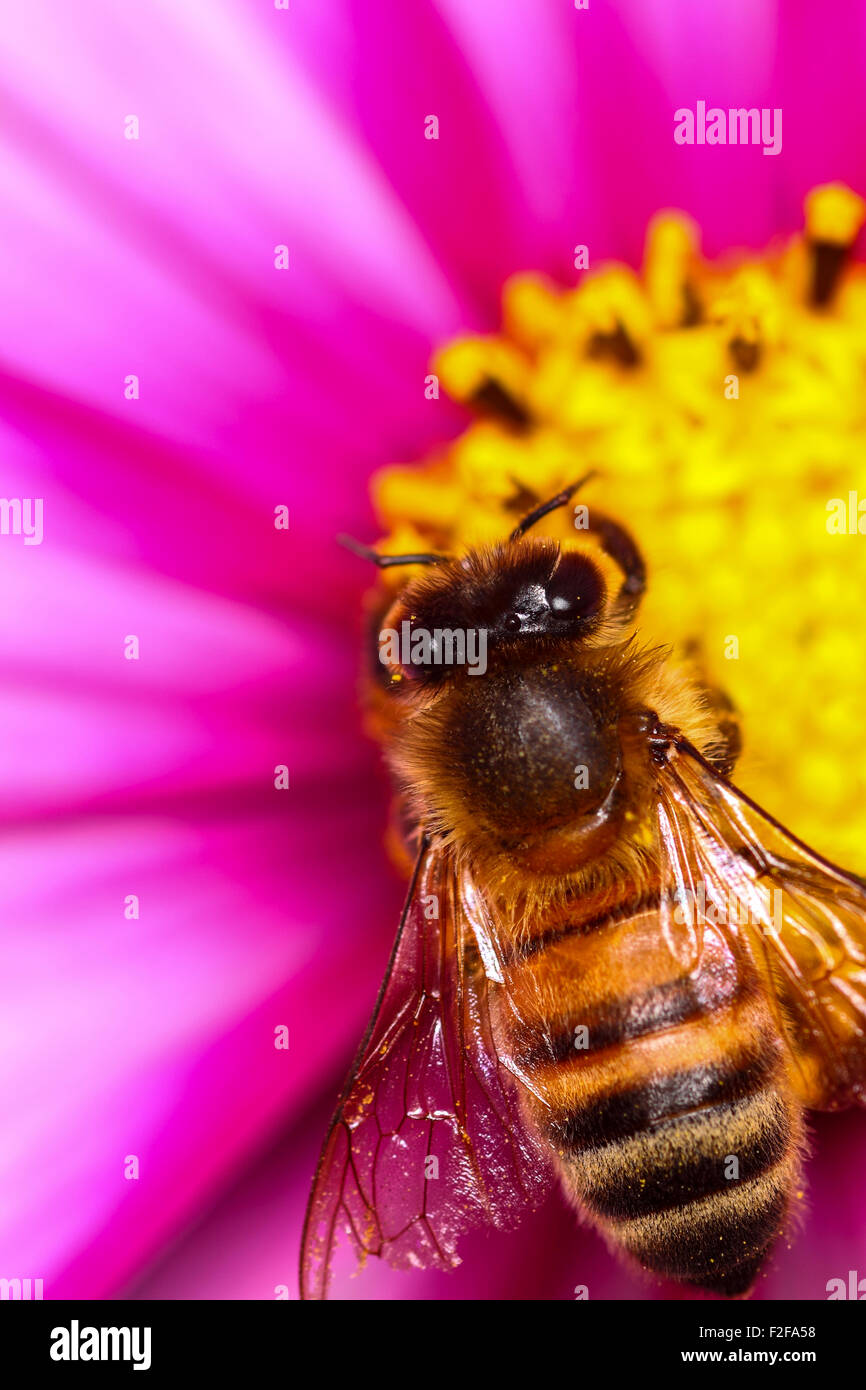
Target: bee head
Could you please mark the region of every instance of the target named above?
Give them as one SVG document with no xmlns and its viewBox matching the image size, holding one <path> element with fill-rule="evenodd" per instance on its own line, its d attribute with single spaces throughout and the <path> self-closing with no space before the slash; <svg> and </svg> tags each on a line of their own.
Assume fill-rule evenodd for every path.
<svg viewBox="0 0 866 1390">
<path fill-rule="evenodd" d="M 563 642 L 575 643 L 595 631 L 605 616 L 608 591 L 601 570 L 587 554 L 563 549 L 550 540 L 520 539 L 514 542 L 470 552 L 459 560 L 443 562 L 409 585 L 391 606 L 378 633 L 378 657 L 396 686 L 405 681 L 441 682 L 463 670 L 470 675 L 485 674 L 488 662 L 500 666 L 552 655 Z"/>
<path fill-rule="evenodd" d="M 618 735 L 619 703 L 614 641 L 623 637 L 644 583 L 644 567 L 639 552 L 623 528 L 596 514 L 593 538 L 624 575 L 619 588 L 610 592 L 603 567 L 580 546 L 526 535 L 537 520 L 569 499 L 578 484 L 531 511 L 505 541 L 454 557 L 436 554 L 383 556 L 351 544 L 382 567 L 400 564 L 424 565 L 375 623 L 377 683 L 395 693 L 390 759 L 399 784 L 418 806 L 417 818 L 447 834 L 455 828 L 520 855 L 535 855 L 539 837 L 564 837 L 562 853 L 572 853 L 574 835 L 609 835 L 624 807 L 622 751 Z"/>
<path fill-rule="evenodd" d="M 489 650 L 500 660 L 531 657 L 531 643 L 544 655 L 560 643 L 584 638 L 597 628 L 605 616 L 608 594 L 602 571 L 589 556 L 545 540 L 526 539 L 526 533 L 548 513 L 566 504 L 591 473 L 525 515 L 504 544 L 473 551 L 458 559 L 439 554 L 383 555 L 346 537 L 340 539 L 354 552 L 384 568 L 408 564 L 428 566 L 427 574 L 409 584 L 388 612 L 378 638 L 378 659 L 387 671 L 390 684 L 398 687 L 408 680 L 443 681 L 452 669 L 466 666 L 471 674 L 484 674 Z"/>
<path fill-rule="evenodd" d="M 393 744 L 400 780 L 409 788 L 424 788 L 423 800 L 441 825 L 472 826 L 501 845 L 523 844 L 538 833 L 600 816 L 620 774 L 620 753 L 608 690 L 600 677 L 585 678 L 582 644 L 606 618 L 607 590 L 601 571 L 586 554 L 560 548 L 554 541 L 522 539 L 513 543 L 471 552 L 460 560 L 441 565 L 408 586 L 391 607 L 379 636 L 379 662 L 388 663 L 384 677 L 410 717 L 402 720 Z"/>
</svg>

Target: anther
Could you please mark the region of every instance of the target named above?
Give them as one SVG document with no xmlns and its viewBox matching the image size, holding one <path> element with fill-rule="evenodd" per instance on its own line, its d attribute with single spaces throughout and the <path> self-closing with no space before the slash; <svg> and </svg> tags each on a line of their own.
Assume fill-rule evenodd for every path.
<svg viewBox="0 0 866 1390">
<path fill-rule="evenodd" d="M 830 184 L 813 190 L 805 200 L 806 222 L 806 238 L 812 254 L 811 278 L 809 294 L 811 302 L 818 307 L 826 306 L 833 297 L 852 248 L 866 215 L 866 205 L 859 196 L 841 184 Z"/>
</svg>

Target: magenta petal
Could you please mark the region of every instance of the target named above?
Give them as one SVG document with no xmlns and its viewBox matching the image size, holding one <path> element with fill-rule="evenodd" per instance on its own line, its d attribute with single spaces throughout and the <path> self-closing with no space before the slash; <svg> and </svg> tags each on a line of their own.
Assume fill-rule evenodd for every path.
<svg viewBox="0 0 866 1390">
<path fill-rule="evenodd" d="M 832 0 L 822 11 L 822 23 L 814 24 L 814 12 L 801 0 L 792 0 L 778 9 L 777 58 L 774 75 L 775 103 L 785 111 L 785 137 L 790 154 L 784 165 L 785 178 L 783 212 L 790 218 L 797 217 L 804 195 L 814 186 L 834 180 L 845 181 L 862 194 L 866 188 L 866 106 L 861 98 L 866 84 L 866 9 L 856 0 Z"/>
<path fill-rule="evenodd" d="M 287 826 L 282 817 L 250 821 L 244 829 L 229 821 L 205 831 L 193 821 L 93 823 L 85 830 L 8 841 L 4 854 L 17 865 L 19 890 L 3 894 L 3 920 L 17 924 L 6 936 L 2 1008 L 2 1054 L 16 1061 L 0 1080 L 5 1139 L 0 1166 L 4 1191 L 16 1194 L 0 1223 L 0 1245 L 7 1265 L 46 1279 L 46 1297 L 110 1295 L 179 1228 L 286 1116 L 304 1105 L 324 1070 L 338 1065 L 362 1023 L 367 994 L 375 989 L 369 927 L 393 920 L 394 900 L 366 848 L 359 809 L 346 803 L 332 823 L 342 846 L 341 865 L 364 907 L 364 915 L 346 918 L 344 895 L 310 855 L 307 834 L 292 835 L 294 895 L 288 909 L 284 898 Z M 123 903 L 130 892 L 140 896 L 140 919 L 125 920 Z M 123 1177 L 127 1154 L 140 1159 L 139 1180 Z M 289 1027 L 289 1052 L 274 1047 L 274 1029 Z M 46 1153 L 63 1154 L 60 1170 L 40 1160 Z M 322 949 L 322 933 L 333 935 L 334 951 Z M 348 992 L 359 1002 L 347 1009 Z"/>
</svg>

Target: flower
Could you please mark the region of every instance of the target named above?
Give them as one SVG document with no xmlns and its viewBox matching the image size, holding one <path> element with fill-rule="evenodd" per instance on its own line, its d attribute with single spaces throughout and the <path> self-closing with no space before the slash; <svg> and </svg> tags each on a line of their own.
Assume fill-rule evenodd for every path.
<svg viewBox="0 0 866 1390">
<path fill-rule="evenodd" d="M 701 230 L 709 254 L 794 231 L 803 194 L 831 178 L 862 188 L 860 11 L 831 3 L 818 33 L 768 3 L 686 6 L 678 15 L 632 0 L 579 12 L 533 0 L 444 0 L 436 7 L 334 1 L 285 11 L 231 3 L 138 10 L 95 0 L 74 15 L 34 0 L 5 24 L 4 362 L 0 391 L 7 496 L 44 499 L 44 544 L 2 535 L 6 600 L 0 618 L 5 736 L 2 1019 L 0 1277 L 43 1278 L 46 1297 L 270 1297 L 293 1290 L 304 1197 L 328 1111 L 376 990 L 402 894 L 380 851 L 388 793 L 355 711 L 355 645 L 365 572 L 332 545 L 338 530 L 370 535 L 369 474 L 459 436 L 442 458 L 497 490 L 486 449 L 504 433 L 423 392 L 430 354 L 461 333 L 496 334 L 500 287 L 519 270 L 571 285 L 574 243 L 635 265 L 646 225 L 661 207 L 682 206 Z M 856 713 L 864 666 L 856 649 L 856 540 L 804 532 L 857 466 L 859 350 L 853 301 L 810 316 L 805 346 L 784 299 L 778 333 L 796 334 L 784 362 L 801 373 L 787 392 L 761 392 L 774 358 L 743 369 L 738 403 L 691 384 L 684 350 L 662 411 L 641 374 L 601 361 L 597 447 L 618 437 L 627 483 L 614 473 L 597 483 L 636 525 L 660 573 L 654 621 L 706 617 L 712 660 L 725 629 L 725 571 L 710 576 L 695 551 L 694 517 L 717 558 L 751 464 L 767 528 L 735 535 L 744 562 L 730 590 L 742 655 L 723 667 L 746 717 L 750 788 L 824 848 L 859 864 Z M 454 1277 L 365 1270 L 359 1297 L 567 1297 L 582 1283 L 597 1297 L 683 1296 L 633 1277 L 556 1201 L 512 1236 L 470 1240 Z M 863 1229 L 855 1124 L 838 1116 L 822 1122 L 810 1170 L 811 1210 L 791 1258 L 780 1254 L 758 1296 L 822 1297 L 826 1280 L 848 1270 L 853 1231 Z M 672 111 L 699 97 L 784 108 L 783 154 L 676 147 Z M 663 485 L 641 471 L 641 424 L 647 413 L 707 453 L 679 470 L 688 503 L 662 542 Z M 809 494 L 790 497 L 801 569 L 816 583 L 806 610 L 782 512 L 770 512 L 778 406 Z M 550 416 L 545 448 L 584 438 L 587 403 L 563 361 L 571 421 L 554 418 L 556 372 L 525 383 Z M 722 431 L 750 410 L 758 431 L 717 483 Z M 413 514 L 392 490 L 424 474 L 380 474 L 376 501 L 388 526 Z M 524 280 L 506 306 L 533 332 L 540 280 Z M 770 331 L 772 314 L 751 311 L 749 287 L 719 315 Z M 831 649 L 802 631 L 804 611 L 830 618 Z M 753 650 L 769 631 L 774 645 L 766 697 Z M 715 341 L 707 328 L 696 372 L 709 382 Z M 649 327 L 654 351 L 673 348 L 677 330 Z M 702 569 L 701 586 L 680 606 L 681 578 Z M 817 693 L 807 716 L 806 640 Z M 777 575 L 798 587 L 756 600 Z M 716 423 L 688 429 L 690 404 Z M 428 114 L 438 115 L 439 140 L 423 139 Z M 286 765 L 290 787 L 277 791 L 274 768 Z"/>
<path fill-rule="evenodd" d="M 564 290 L 533 274 L 516 276 L 504 285 L 502 333 L 458 340 L 438 353 L 433 363 L 446 390 L 482 416 L 421 468 L 387 467 L 373 477 L 373 491 L 387 552 L 454 551 L 503 538 L 524 511 L 589 472 L 596 475 L 582 494 L 627 523 L 647 556 L 651 578 L 640 631 L 699 662 L 712 684 L 726 690 L 742 716 L 747 751 L 738 776 L 763 805 L 784 819 L 796 808 L 797 832 L 829 856 L 866 872 L 866 763 L 860 757 L 862 689 L 855 674 L 862 663 L 859 615 L 866 586 L 866 498 L 852 497 L 866 425 L 862 382 L 866 376 L 866 272 L 848 259 L 866 209 L 852 189 L 830 184 L 809 193 L 805 233 L 761 253 L 702 260 L 695 223 L 677 214 L 659 214 L 650 224 L 641 271 L 613 263 Z M 559 510 L 537 531 L 580 540 L 572 513 Z M 406 569 L 386 572 L 385 583 L 406 583 Z"/>
</svg>

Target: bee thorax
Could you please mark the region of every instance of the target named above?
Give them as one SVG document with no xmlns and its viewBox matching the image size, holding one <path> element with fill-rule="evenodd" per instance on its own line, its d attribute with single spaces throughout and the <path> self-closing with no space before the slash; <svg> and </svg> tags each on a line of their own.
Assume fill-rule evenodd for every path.
<svg viewBox="0 0 866 1390">
<path fill-rule="evenodd" d="M 446 738 L 452 750 L 454 789 L 474 819 L 505 839 L 529 836 L 598 812 L 605 804 L 620 772 L 620 753 L 615 726 L 606 723 L 575 687 L 574 675 L 567 669 L 541 667 L 489 677 L 469 702 L 456 701 L 449 716 Z"/>
</svg>

